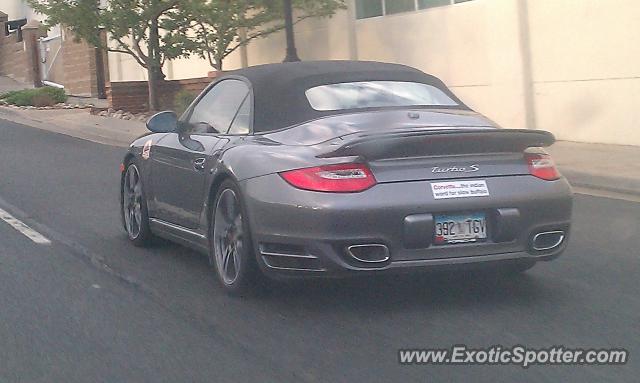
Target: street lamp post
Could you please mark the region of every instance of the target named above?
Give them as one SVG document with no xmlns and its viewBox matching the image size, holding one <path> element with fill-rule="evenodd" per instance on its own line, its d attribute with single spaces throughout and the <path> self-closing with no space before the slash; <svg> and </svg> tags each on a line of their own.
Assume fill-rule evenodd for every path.
<svg viewBox="0 0 640 383">
<path fill-rule="evenodd" d="M 295 43 L 293 26 L 292 5 L 291 0 L 283 0 L 284 12 L 285 23 L 286 45 L 287 43 L 286 52 L 286 56 L 283 62 L 292 62 L 301 61 L 297 54 Z"/>
</svg>

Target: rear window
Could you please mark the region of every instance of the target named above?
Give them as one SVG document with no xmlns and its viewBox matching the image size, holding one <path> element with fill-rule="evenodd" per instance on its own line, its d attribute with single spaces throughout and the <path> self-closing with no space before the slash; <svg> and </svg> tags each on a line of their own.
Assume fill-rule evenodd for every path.
<svg viewBox="0 0 640 383">
<path fill-rule="evenodd" d="M 305 94 L 312 108 L 318 111 L 330 111 L 350 109 L 413 106 L 455 106 L 460 105 L 439 88 L 427 84 L 411 82 L 391 81 L 363 81 L 331 84 L 318 86 L 306 90 Z"/>
</svg>

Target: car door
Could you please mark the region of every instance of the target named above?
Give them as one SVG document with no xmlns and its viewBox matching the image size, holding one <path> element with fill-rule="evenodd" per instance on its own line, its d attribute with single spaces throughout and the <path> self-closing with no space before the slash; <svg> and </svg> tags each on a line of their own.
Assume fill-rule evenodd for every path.
<svg viewBox="0 0 640 383">
<path fill-rule="evenodd" d="M 211 162 L 216 160 L 215 152 L 221 149 L 228 140 L 226 135 L 241 105 L 249 93 L 249 87 L 243 82 L 236 79 L 227 79 L 218 82 L 201 96 L 181 122 L 177 132 L 168 134 L 154 147 L 152 159 L 152 175 L 154 215 L 161 220 L 190 229 L 197 229 L 204 206 L 206 170 L 215 167 Z"/>
</svg>

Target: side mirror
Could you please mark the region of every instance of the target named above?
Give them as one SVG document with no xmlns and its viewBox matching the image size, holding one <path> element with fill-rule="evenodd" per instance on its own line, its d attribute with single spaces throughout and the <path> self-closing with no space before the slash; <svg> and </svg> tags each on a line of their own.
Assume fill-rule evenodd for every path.
<svg viewBox="0 0 640 383">
<path fill-rule="evenodd" d="M 178 126 L 178 119 L 176 114 L 172 111 L 164 111 L 157 113 L 150 117 L 145 126 L 151 131 L 157 133 L 167 133 L 176 131 Z"/>
</svg>

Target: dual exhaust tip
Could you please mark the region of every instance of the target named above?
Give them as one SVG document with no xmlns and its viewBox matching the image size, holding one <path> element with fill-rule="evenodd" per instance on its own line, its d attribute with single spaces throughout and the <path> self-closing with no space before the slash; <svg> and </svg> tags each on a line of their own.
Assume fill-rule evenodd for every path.
<svg viewBox="0 0 640 383">
<path fill-rule="evenodd" d="M 380 244 L 361 244 L 357 245 L 352 245 L 347 248 L 347 254 L 356 260 L 363 263 L 374 264 L 387 262 L 390 258 L 388 249 L 386 245 Z"/>
<path fill-rule="evenodd" d="M 538 251 L 544 251 L 551 250 L 560 246 L 563 242 L 565 238 L 565 232 L 561 230 L 557 230 L 551 231 L 540 232 L 533 236 L 531 246 L 533 250 Z"/>
<path fill-rule="evenodd" d="M 375 264 L 387 262 L 390 259 L 389 250 L 386 245 L 380 244 L 360 244 L 356 245 L 347 246 L 347 254 L 359 262 L 371 264 Z M 554 249 L 560 246 L 563 242 L 565 238 L 565 232 L 562 230 L 555 230 L 553 231 L 546 231 L 535 234 L 532 239 L 531 248 L 535 251 L 546 251 Z"/>
</svg>

